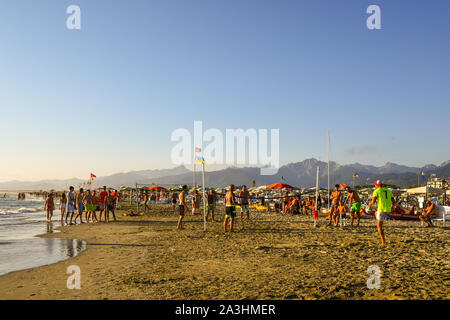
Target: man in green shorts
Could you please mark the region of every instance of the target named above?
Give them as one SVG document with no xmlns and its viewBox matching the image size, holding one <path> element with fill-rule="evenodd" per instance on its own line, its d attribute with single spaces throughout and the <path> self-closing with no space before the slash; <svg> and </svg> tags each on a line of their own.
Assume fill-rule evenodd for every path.
<svg viewBox="0 0 450 320">
<path fill-rule="evenodd" d="M 210 189 L 207 196 L 206 214 L 206 218 L 207 220 L 210 213 L 211 211 L 211 221 L 215 221 L 214 218 L 214 212 L 216 200 L 216 195 L 213 189 Z"/>
<path fill-rule="evenodd" d="M 235 187 L 233 184 L 231 184 L 228 191 L 225 196 L 225 204 L 226 208 L 224 223 L 224 232 L 227 232 L 227 226 L 229 220 L 230 229 L 230 232 L 233 232 L 233 227 L 234 219 L 236 216 L 236 202 L 234 193 Z"/>
<path fill-rule="evenodd" d="M 348 185 L 345 189 L 346 190 L 348 194 L 344 202 L 344 207 L 349 199 L 349 204 L 352 204 L 351 209 L 351 225 L 353 226 L 354 219 L 356 218 L 357 220 L 357 225 L 355 226 L 359 226 L 360 219 L 361 215 L 360 211 L 361 207 L 361 200 L 357 192 L 349 187 Z"/>
<path fill-rule="evenodd" d="M 382 247 L 386 245 L 384 234 L 383 225 L 384 218 L 391 213 L 391 209 L 394 203 L 394 198 L 392 192 L 387 188 L 382 186 L 381 180 L 377 180 L 375 183 L 376 190 L 374 191 L 372 200 L 367 207 L 371 208 L 377 201 L 377 208 L 376 217 L 378 233 L 380 235 Z"/>
</svg>

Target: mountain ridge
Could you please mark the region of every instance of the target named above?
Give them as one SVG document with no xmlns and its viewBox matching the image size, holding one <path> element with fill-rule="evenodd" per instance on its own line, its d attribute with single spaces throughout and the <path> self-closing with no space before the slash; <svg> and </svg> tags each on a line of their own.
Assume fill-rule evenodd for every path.
<svg viewBox="0 0 450 320">
<path fill-rule="evenodd" d="M 316 177 L 316 169 L 319 164 L 321 168 L 321 186 L 325 186 L 328 180 L 327 171 L 327 163 L 313 158 L 309 158 L 302 161 L 289 163 L 280 167 L 278 173 L 272 176 L 261 176 L 259 167 L 230 167 L 220 170 L 207 172 L 205 183 L 210 186 L 222 187 L 231 183 L 238 185 L 245 184 L 250 185 L 254 179 L 257 186 L 282 181 L 295 186 L 309 187 L 315 185 Z M 439 166 L 428 164 L 422 167 L 411 167 L 389 162 L 382 166 L 366 165 L 357 163 L 342 165 L 330 160 L 330 184 L 340 182 L 351 184 L 370 184 L 377 179 L 381 179 L 386 183 L 402 186 L 417 184 L 418 172 L 425 172 L 429 175 L 435 173 L 437 177 L 448 178 L 450 174 L 450 160 L 446 160 Z M 137 183 L 149 185 L 153 183 L 166 185 L 193 184 L 193 172 L 184 166 L 179 166 L 171 169 L 141 170 L 117 173 L 111 175 L 95 178 L 93 187 L 97 187 L 105 185 L 115 187 L 126 185 L 132 186 Z M 69 179 L 49 179 L 37 181 L 20 181 L 16 180 L 0 183 L 0 190 L 24 190 L 67 189 L 69 185 L 77 186 L 86 181 L 76 178 Z M 201 180 L 201 173 L 197 172 L 196 177 L 198 185 Z M 351 177 L 357 172 L 358 177 Z M 419 176 L 422 182 L 424 177 Z"/>
</svg>

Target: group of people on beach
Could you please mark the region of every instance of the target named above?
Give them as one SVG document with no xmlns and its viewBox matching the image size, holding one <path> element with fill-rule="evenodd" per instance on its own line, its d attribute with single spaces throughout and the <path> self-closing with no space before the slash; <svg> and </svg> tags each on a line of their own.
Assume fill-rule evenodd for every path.
<svg viewBox="0 0 450 320">
<path fill-rule="evenodd" d="M 225 196 L 225 216 L 223 226 L 225 232 L 233 232 L 234 220 L 236 217 L 236 205 L 239 204 L 241 209 L 240 214 L 241 222 L 244 222 L 244 217 L 246 214 L 247 220 L 250 220 L 250 215 L 249 204 L 250 194 L 245 185 L 243 185 L 239 193 L 239 201 L 236 201 L 235 190 L 234 184 L 231 184 Z M 216 221 L 214 217 L 215 208 L 217 200 L 217 194 L 212 188 L 206 196 L 206 220 Z M 187 185 L 184 185 L 178 197 L 179 205 L 178 204 L 179 214 L 177 229 L 183 229 L 183 222 L 186 206 Z M 200 213 L 200 196 L 197 190 L 194 190 L 192 201 L 192 213 L 195 215 Z M 175 206 L 176 200 L 172 198 L 174 207 Z"/>
<path fill-rule="evenodd" d="M 103 216 L 105 222 L 109 222 L 110 213 L 116 222 L 115 210 L 120 200 L 120 192 L 109 190 L 104 186 L 98 197 L 95 191 L 79 189 L 77 193 L 72 186 L 68 192 L 63 192 L 59 199 L 61 215 L 61 222 L 65 221 L 66 225 L 76 224 L 79 218 L 80 223 L 91 222 L 101 222 Z M 351 226 L 356 219 L 356 226 L 359 226 L 361 215 L 365 212 L 361 207 L 361 199 L 358 192 L 349 187 L 336 184 L 329 198 L 330 203 L 329 220 L 327 226 L 333 225 L 338 227 L 341 217 L 345 218 L 347 211 L 347 202 L 351 216 Z M 237 196 L 235 194 L 235 184 L 230 184 L 228 190 L 224 196 L 225 212 L 223 227 L 224 232 L 233 232 L 236 215 L 236 206 L 240 205 L 240 219 L 243 224 L 245 216 L 250 221 L 250 212 L 249 207 L 251 196 L 246 186 L 242 186 Z M 378 179 L 375 183 L 376 188 L 368 206 L 369 210 L 377 203 L 377 211 L 375 215 L 378 231 L 383 247 L 386 243 L 383 223 L 395 209 L 397 205 L 392 191 L 384 186 Z M 299 195 L 291 196 L 287 193 L 282 198 L 282 214 L 312 214 L 320 210 L 322 202 L 320 198 L 314 199 L 309 195 L 304 202 Z M 180 193 L 174 191 L 169 198 L 174 211 L 178 202 L 179 215 L 177 229 L 183 229 L 183 221 L 187 207 L 186 196 L 189 188 L 184 184 Z M 218 195 L 212 188 L 206 195 L 206 220 L 215 221 L 214 216 Z M 427 207 L 418 218 L 428 227 L 432 227 L 432 219 L 438 215 L 438 207 L 433 203 L 427 200 Z M 55 207 L 54 194 L 50 191 L 45 202 L 45 207 L 47 214 L 47 221 L 51 221 Z M 200 215 L 200 205 L 201 197 L 198 191 L 194 190 L 192 196 L 192 215 Z M 149 200 L 148 193 L 145 193 L 145 203 Z M 348 193 L 344 200 L 343 191 Z M 85 213 L 85 221 L 83 221 L 83 213 Z M 99 211 L 99 219 L 96 218 Z"/>
<path fill-rule="evenodd" d="M 85 190 L 81 187 L 77 193 L 72 185 L 67 192 L 62 192 L 59 201 L 59 207 L 61 214 L 61 222 L 65 222 L 66 225 L 72 225 L 76 224 L 79 218 L 80 223 L 101 222 L 103 216 L 105 222 L 109 222 L 110 213 L 116 222 L 115 210 L 120 200 L 120 193 L 116 190 L 108 190 L 106 186 L 104 186 L 98 197 L 95 190 Z M 51 221 L 55 207 L 55 196 L 53 192 L 50 192 L 47 196 L 45 202 L 45 208 L 47 216 L 47 221 Z M 85 215 L 85 221 L 83 221 L 83 212 Z M 97 212 L 99 212 L 99 217 L 97 220 Z"/>
</svg>

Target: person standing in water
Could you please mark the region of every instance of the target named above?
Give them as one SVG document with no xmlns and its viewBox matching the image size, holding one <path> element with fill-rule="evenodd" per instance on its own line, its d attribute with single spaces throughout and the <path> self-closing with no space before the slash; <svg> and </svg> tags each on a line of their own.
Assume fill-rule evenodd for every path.
<svg viewBox="0 0 450 320">
<path fill-rule="evenodd" d="M 64 190 L 61 194 L 60 199 L 60 204 L 59 206 L 61 214 L 61 225 L 63 225 L 64 219 L 67 203 L 67 199 L 65 191 Z M 66 217 L 66 225 L 67 223 L 67 215 Z"/>
<path fill-rule="evenodd" d="M 54 193 L 50 192 L 47 197 L 45 203 L 46 214 L 47 222 L 50 222 L 52 218 L 53 212 L 55 208 L 53 194 Z"/>
<path fill-rule="evenodd" d="M 74 222 L 76 223 L 78 216 L 80 219 L 80 223 L 84 223 L 84 221 L 82 219 L 82 214 L 84 210 L 83 199 L 83 192 L 84 194 L 83 188 L 80 188 L 78 193 L 76 194 L 75 198 L 76 202 L 75 200 L 76 205 L 75 210 L 78 210 L 78 212 L 76 216 L 75 217 Z"/>
<path fill-rule="evenodd" d="M 181 193 L 179 195 L 179 217 L 177 227 L 179 230 L 183 229 L 182 224 L 183 219 L 184 217 L 185 207 L 186 193 L 187 185 L 183 185 Z"/>
<path fill-rule="evenodd" d="M 225 204 L 226 208 L 224 223 L 224 231 L 226 234 L 227 230 L 227 225 L 229 220 L 230 232 L 233 232 L 233 228 L 234 220 L 236 216 L 236 202 L 234 192 L 235 188 L 234 184 L 230 184 L 229 189 L 225 196 Z"/>
<path fill-rule="evenodd" d="M 394 205 L 394 199 L 392 191 L 385 187 L 383 187 L 382 182 L 378 179 L 375 183 L 376 190 L 374 191 L 372 200 L 369 204 L 369 209 L 373 206 L 376 201 L 377 203 L 377 210 L 376 215 L 377 227 L 381 240 L 381 245 L 384 246 L 386 245 L 383 226 L 383 222 L 387 216 L 391 213 L 392 206 Z"/>
<path fill-rule="evenodd" d="M 74 187 L 72 186 L 70 186 L 69 191 L 67 194 L 67 213 L 65 221 L 67 226 L 67 219 L 70 213 L 70 225 L 73 225 L 72 219 L 73 219 L 75 208 L 75 198 Z"/>
</svg>

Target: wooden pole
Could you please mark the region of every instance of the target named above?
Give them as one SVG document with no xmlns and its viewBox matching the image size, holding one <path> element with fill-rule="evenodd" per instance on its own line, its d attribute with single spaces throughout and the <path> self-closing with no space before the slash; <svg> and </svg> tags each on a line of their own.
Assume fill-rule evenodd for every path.
<svg viewBox="0 0 450 320">
<path fill-rule="evenodd" d="M 204 231 L 208 230 L 207 229 L 206 220 L 206 202 L 205 185 L 205 164 L 203 160 L 202 167 L 202 180 L 203 198 L 203 202 L 204 220 Z"/>
</svg>

